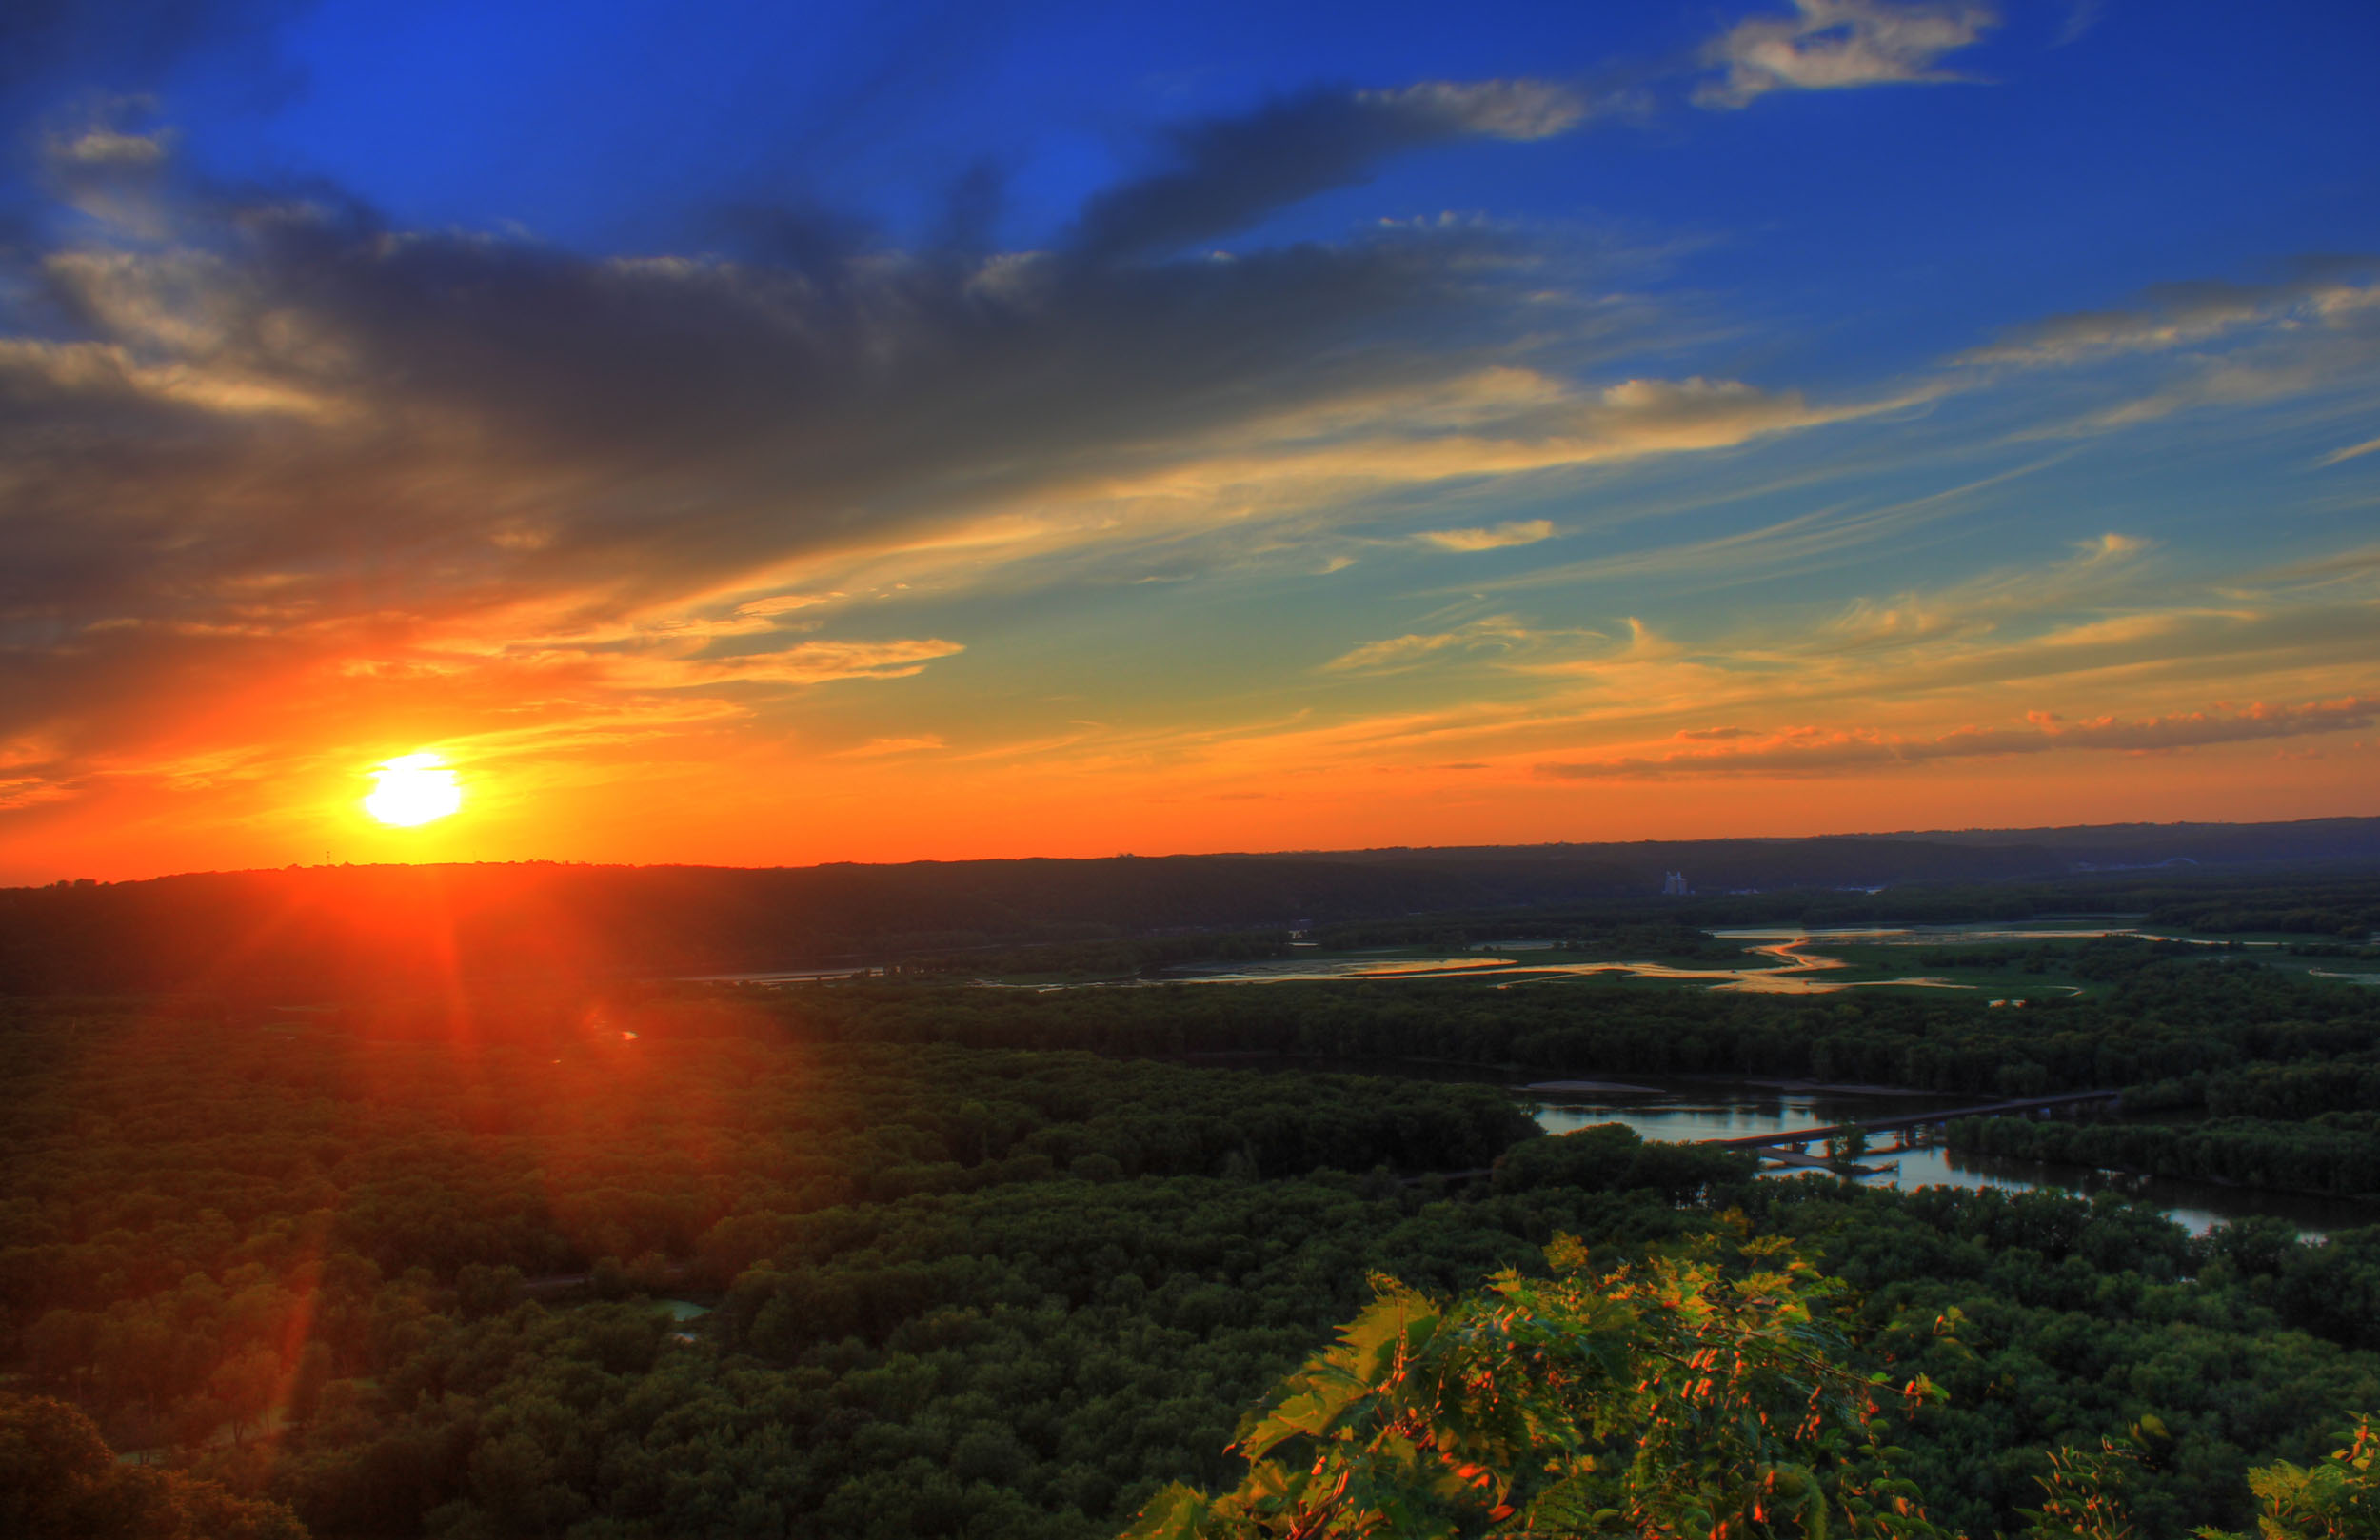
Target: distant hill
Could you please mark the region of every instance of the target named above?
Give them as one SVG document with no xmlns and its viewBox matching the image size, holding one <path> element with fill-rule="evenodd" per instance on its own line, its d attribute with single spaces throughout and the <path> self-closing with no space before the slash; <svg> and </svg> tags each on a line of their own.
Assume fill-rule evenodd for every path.
<svg viewBox="0 0 2380 1540">
<path fill-rule="evenodd" d="M 298 999 L 354 988 L 508 977 L 726 973 L 862 961 L 976 946 L 1222 929 L 1267 929 L 1428 913 L 1567 904 L 1656 904 L 1665 873 L 1682 872 L 1697 895 L 2042 881 L 2095 873 L 2380 863 L 2380 819 L 2258 825 L 2154 825 L 1716 840 L 773 868 L 605 867 L 545 863 L 294 868 L 0 890 L 0 995 L 199 989 Z"/>
<path fill-rule="evenodd" d="M 1537 889 L 1546 880 L 1529 874 L 1548 862 L 1615 874 L 1618 888 L 1658 892 L 1662 873 L 1682 871 L 1697 893 L 1815 887 L 1873 887 L 1916 882 L 1972 882 L 2060 877 L 2085 872 L 2147 870 L 2164 866 L 2221 866 L 2380 861 L 2380 819 L 2329 819 L 2268 824 L 2131 824 L 1758 839 L 1465 847 L 1420 847 L 1313 853 L 1318 861 L 1435 866 L 1480 880 Z"/>
<path fill-rule="evenodd" d="M 202 987 L 284 994 L 381 983 L 517 976 L 716 973 L 783 968 L 998 943 L 1070 940 L 1182 929 L 1251 928 L 1505 902 L 1497 887 L 1427 866 L 1390 871 L 1342 862 L 1232 857 L 1042 859 L 772 869 L 581 866 L 546 863 L 334 867 L 177 876 L 143 881 L 0 890 L 0 994 Z"/>
</svg>

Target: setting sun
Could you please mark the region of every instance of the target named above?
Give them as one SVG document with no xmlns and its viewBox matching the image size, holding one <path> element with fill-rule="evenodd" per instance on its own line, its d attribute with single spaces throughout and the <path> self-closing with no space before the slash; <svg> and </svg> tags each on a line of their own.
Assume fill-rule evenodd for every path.
<svg viewBox="0 0 2380 1540">
<path fill-rule="evenodd" d="M 377 782 L 375 790 L 362 800 L 365 810 L 384 824 L 408 827 L 430 822 L 457 812 L 462 804 L 462 790 L 455 772 L 435 753 L 421 752 L 389 759 L 371 772 Z"/>
</svg>

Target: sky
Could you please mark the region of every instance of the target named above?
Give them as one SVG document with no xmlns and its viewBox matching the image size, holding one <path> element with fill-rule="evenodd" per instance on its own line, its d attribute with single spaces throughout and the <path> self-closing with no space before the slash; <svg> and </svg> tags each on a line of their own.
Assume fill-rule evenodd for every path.
<svg viewBox="0 0 2380 1540">
<path fill-rule="evenodd" d="M 0 17 L 0 883 L 343 861 L 523 859 L 744 864 L 1496 843 L 2380 814 L 2380 7 L 2161 0 L 1726 0 L 1690 5 L 870 4 L 26 0 Z M 460 811 L 393 827 L 363 806 L 393 759 L 451 774 Z"/>
</svg>

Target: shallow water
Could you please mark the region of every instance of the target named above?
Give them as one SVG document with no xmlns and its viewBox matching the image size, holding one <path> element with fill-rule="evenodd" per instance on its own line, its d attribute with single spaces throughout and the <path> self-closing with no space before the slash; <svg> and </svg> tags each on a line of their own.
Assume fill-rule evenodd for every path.
<svg viewBox="0 0 2380 1540">
<path fill-rule="evenodd" d="M 1994 927 L 1963 924 L 1914 925 L 1900 926 L 1852 926 L 1809 928 L 1794 925 L 1714 929 L 1708 933 L 1719 938 L 1755 940 L 1822 940 L 1871 945 L 1918 945 L 1933 946 L 1994 944 L 2020 941 L 2136 937 L 2152 940 L 2178 940 L 2199 945 L 2219 946 L 2221 941 L 2175 936 L 2119 925 Z M 2273 946 L 2280 943 L 2263 942 L 2249 944 Z"/>
<path fill-rule="evenodd" d="M 1882 980 L 1837 981 L 1820 976 L 1849 966 L 1842 959 L 1802 950 L 1806 939 L 1796 935 L 1746 950 L 1772 959 L 1768 965 L 1734 968 L 1691 968 L 1652 961 L 1533 962 L 1506 955 L 1421 958 L 1379 956 L 1267 961 L 1204 970 L 1193 965 L 1169 973 L 1171 981 L 1245 983 L 1375 978 L 1488 977 L 1506 985 L 1557 977 L 1605 974 L 1709 983 L 1715 990 L 1770 994 L 1815 994 L 1887 984 L 1959 989 L 1973 988 L 1932 977 L 1910 977 Z M 1498 947 L 1515 953 L 1542 949 L 1535 946 Z"/>
<path fill-rule="evenodd" d="M 1749 993 L 1812 995 L 1882 986 L 1923 987 L 1973 992 L 1975 986 L 1924 975 L 1858 980 L 1833 979 L 1824 976 L 1850 966 L 1844 959 L 1811 950 L 1813 942 L 1894 947 L 1976 945 L 2121 936 L 2211 946 L 2226 943 L 2120 925 L 2080 923 L 2071 926 L 1978 926 L 1966 924 L 1844 927 L 1758 926 L 1711 930 L 1714 938 L 1755 943 L 1745 950 L 1769 960 L 1765 964 L 1733 968 L 1691 968 L 1652 961 L 1539 962 L 1525 960 L 1525 953 L 1550 949 L 1552 943 L 1539 939 L 1491 941 L 1470 955 L 1420 958 L 1382 955 L 1288 959 L 1226 966 L 1185 965 L 1166 975 L 1172 981 L 1249 983 L 1332 979 L 1467 977 L 1493 978 L 1503 986 L 1565 977 L 1616 974 L 1636 977 L 1706 982 L 1716 990 Z M 2278 947 L 2278 942 L 2246 942 L 2251 947 Z M 2076 994 L 2073 986 L 2044 986 Z"/>
</svg>

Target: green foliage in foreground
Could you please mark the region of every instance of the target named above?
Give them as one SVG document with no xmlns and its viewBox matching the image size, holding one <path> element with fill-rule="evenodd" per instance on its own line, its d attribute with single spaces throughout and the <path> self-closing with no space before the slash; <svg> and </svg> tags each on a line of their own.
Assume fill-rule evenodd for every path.
<svg viewBox="0 0 2380 1540">
<path fill-rule="evenodd" d="M 1745 1245 L 1731 1268 L 1711 1243 L 1634 1265 L 1596 1268 L 1577 1240 L 1561 1236 L 1546 1253 L 1554 1276 L 1535 1280 L 1508 1271 L 1482 1290 L 1443 1304 L 1382 1277 L 1373 1303 L 1341 1332 L 1339 1344 L 1290 1376 L 1241 1425 L 1236 1441 L 1252 1465 L 1237 1490 L 1213 1498 L 1178 1485 L 1158 1495 L 1128 1532 L 1129 1540 L 1257 1540 L 1260 1537 L 1391 1536 L 1434 1540 L 1475 1535 L 1938 1535 L 1909 1483 L 1891 1474 L 1878 1399 L 1886 1374 L 1854 1371 L 1830 1306 L 1841 1290 L 1775 1239 Z M 1914 1407 L 1934 1393 L 1922 1377 L 1905 1382 L 1897 1396 Z"/>
<path fill-rule="evenodd" d="M 2361 1414 L 2344 1434 L 2347 1444 L 2309 1470 L 2284 1461 L 2251 1471 L 2250 1484 L 2259 1503 L 2258 1525 L 2260 1540 L 2341 1540 L 2380 1535 L 2380 1430 L 2375 1428 L 2372 1414 Z M 2245 1540 L 2211 1529 L 2193 1531 L 2204 1540 Z"/>
<path fill-rule="evenodd" d="M 2094 1446 L 2152 1416 L 2171 1431 L 2156 1455 L 2129 1480 L 2125 1493 L 2147 1536 L 2176 1536 L 2193 1525 L 2247 1521 L 2246 1469 L 2275 1457 L 2309 1461 L 2349 1409 L 2380 1404 L 2380 1357 L 2343 1349 L 2364 1329 L 2350 1313 L 2296 1309 L 2380 1286 L 2372 1231 L 2342 1233 L 2325 1246 L 2305 1246 L 2277 1222 L 2194 1241 L 2150 1208 L 2105 1195 L 2088 1202 L 2055 1193 L 1871 1192 L 1819 1179 L 1756 1183 L 1742 1197 L 1757 1232 L 1788 1234 L 1857 1293 L 1857 1339 L 1878 1345 L 1949 1392 L 1903 1435 L 1907 1473 L 1926 1491 L 1938 1520 L 1975 1534 L 2014 1528 L 2016 1515 L 2035 1502 L 2048 1449 Z M 1965 1323 L 1954 1338 L 1934 1336 L 1930 1324 L 1954 1311 Z M 2298 1326 L 2335 1333 L 2322 1341 Z"/>
<path fill-rule="evenodd" d="M 1935 1523 L 1879 1403 L 1896 1400 L 1911 1413 L 1947 1397 L 1921 1373 L 1854 1369 L 1883 1344 L 1854 1342 L 1841 1281 L 1825 1277 L 1775 1237 L 1725 1248 L 1711 1237 L 1632 1263 L 1591 1267 L 1585 1247 L 1564 1235 L 1546 1249 L 1554 1276 L 1536 1281 L 1509 1272 L 1450 1302 L 1378 1277 L 1372 1304 L 1340 1331 L 1338 1344 L 1286 1377 L 1241 1421 L 1235 1445 L 1252 1463 L 1237 1488 L 1213 1496 L 1178 1483 L 1150 1501 L 1121 1540 L 1485 1540 L 1489 1537 L 1634 1536 L 1638 1540 L 1760 1540 L 1834 1535 L 1945 1539 L 1963 1532 Z M 2258 1540 L 2368 1540 L 2380 1535 L 2380 1434 L 2365 1412 L 2328 1457 L 2308 1468 L 2283 1460 L 2249 1471 Z M 2037 1506 L 2021 1510 L 2025 1540 L 2139 1540 L 2129 1496 L 2142 1471 L 2171 1457 L 2172 1436 L 2154 1415 L 2092 1450 L 2047 1450 Z M 1929 1335 L 1954 1348 L 1955 1310 L 1936 1319 Z M 2205 1525 L 2189 1531 L 2202 1540 L 2246 1540 Z"/>
</svg>

